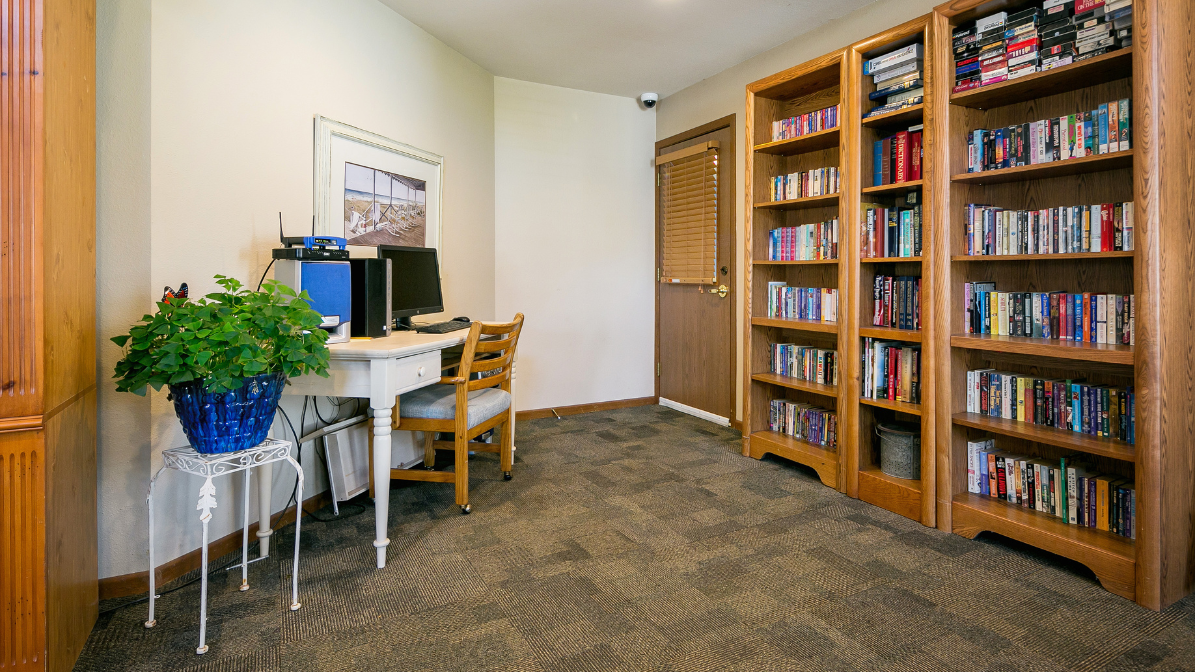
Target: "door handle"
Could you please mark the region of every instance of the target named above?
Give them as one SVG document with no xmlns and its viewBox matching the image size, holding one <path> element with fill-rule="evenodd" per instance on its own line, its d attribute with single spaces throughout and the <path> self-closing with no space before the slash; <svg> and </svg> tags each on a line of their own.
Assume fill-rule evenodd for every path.
<svg viewBox="0 0 1195 672">
<path fill-rule="evenodd" d="M 721 298 L 725 298 L 729 291 L 729 287 L 724 284 L 718 286 L 716 290 L 711 290 L 711 293 L 717 293 Z"/>
</svg>

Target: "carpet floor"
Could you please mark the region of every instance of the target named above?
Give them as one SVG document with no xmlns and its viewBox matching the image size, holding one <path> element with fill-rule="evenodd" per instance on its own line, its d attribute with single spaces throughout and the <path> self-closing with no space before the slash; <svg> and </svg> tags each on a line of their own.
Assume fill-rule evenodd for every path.
<svg viewBox="0 0 1195 672">
<path fill-rule="evenodd" d="M 196 656 L 199 585 L 193 583 L 160 599 L 157 628 L 145 630 L 146 605 L 107 601 L 75 669 L 216 672 L 292 670 L 695 671 L 865 670 L 1118 671 L 1195 669 L 1195 597 L 1157 613 L 1104 591 L 1086 569 L 999 538 L 971 540 L 938 531 L 827 489 L 808 470 L 783 460 L 744 458 L 738 433 L 656 406 L 518 423 L 515 480 L 502 482 L 495 455 L 480 455 L 470 462 L 473 515 L 460 516 L 450 486 L 426 483 L 396 484 L 391 497 L 389 565 L 374 569 L 373 512 L 332 522 L 303 519 L 299 612 L 287 611 L 293 525 L 275 534 L 278 553 L 250 568 L 251 591 L 238 593 L 239 572 L 211 571 L 207 655 Z M 217 566 L 237 562 L 236 554 L 217 561 Z"/>
</svg>

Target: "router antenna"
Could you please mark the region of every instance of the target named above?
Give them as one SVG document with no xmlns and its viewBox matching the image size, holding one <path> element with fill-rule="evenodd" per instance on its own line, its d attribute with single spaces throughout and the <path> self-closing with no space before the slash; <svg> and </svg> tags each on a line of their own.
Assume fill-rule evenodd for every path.
<svg viewBox="0 0 1195 672">
<path fill-rule="evenodd" d="M 279 215 L 279 228 L 280 240 L 284 247 L 286 246 L 286 242 L 283 230 L 282 214 L 280 210 Z"/>
<path fill-rule="evenodd" d="M 314 214 L 313 213 L 312 222 L 312 236 L 314 237 L 316 233 L 316 218 Z"/>
</svg>

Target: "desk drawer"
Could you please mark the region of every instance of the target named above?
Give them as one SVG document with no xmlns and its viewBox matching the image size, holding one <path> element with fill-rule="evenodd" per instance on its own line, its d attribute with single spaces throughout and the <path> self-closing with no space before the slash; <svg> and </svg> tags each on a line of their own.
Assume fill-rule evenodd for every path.
<svg viewBox="0 0 1195 672">
<path fill-rule="evenodd" d="M 431 352 L 392 360 L 391 365 L 391 370 L 397 394 L 399 394 L 437 382 L 440 378 L 441 357 L 439 350 Z"/>
</svg>

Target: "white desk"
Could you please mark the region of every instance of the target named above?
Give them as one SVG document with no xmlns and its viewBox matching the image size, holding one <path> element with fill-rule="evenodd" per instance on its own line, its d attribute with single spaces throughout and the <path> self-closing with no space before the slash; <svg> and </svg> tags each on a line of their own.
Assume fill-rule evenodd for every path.
<svg viewBox="0 0 1195 672">
<path fill-rule="evenodd" d="M 368 398 L 373 419 L 373 450 L 375 505 L 375 547 L 377 551 L 377 568 L 385 567 L 386 557 L 391 455 L 391 416 L 398 395 L 439 382 L 441 370 L 441 350 L 462 344 L 470 332 L 466 329 L 440 335 L 402 332 L 387 337 L 330 345 L 329 379 L 310 374 L 292 379 L 284 390 L 285 394 Z"/>
</svg>

